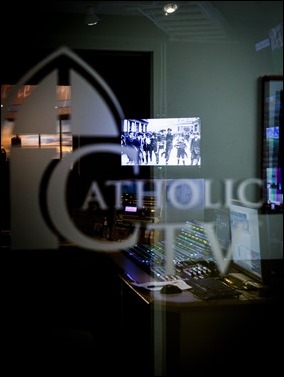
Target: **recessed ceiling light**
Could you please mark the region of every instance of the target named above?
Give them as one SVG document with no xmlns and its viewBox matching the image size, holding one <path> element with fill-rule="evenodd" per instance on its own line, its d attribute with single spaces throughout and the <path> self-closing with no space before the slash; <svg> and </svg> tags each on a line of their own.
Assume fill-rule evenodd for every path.
<svg viewBox="0 0 284 377">
<path fill-rule="evenodd" d="M 87 10 L 86 19 L 85 17 L 85 22 L 88 26 L 92 26 L 97 24 L 99 21 L 99 20 L 98 16 L 94 13 L 94 9 L 91 7 L 90 6 Z"/>
<path fill-rule="evenodd" d="M 173 3 L 168 3 L 170 4 L 165 5 L 163 9 L 164 9 L 166 15 L 174 13 L 177 9 L 178 7 L 177 5 Z"/>
</svg>

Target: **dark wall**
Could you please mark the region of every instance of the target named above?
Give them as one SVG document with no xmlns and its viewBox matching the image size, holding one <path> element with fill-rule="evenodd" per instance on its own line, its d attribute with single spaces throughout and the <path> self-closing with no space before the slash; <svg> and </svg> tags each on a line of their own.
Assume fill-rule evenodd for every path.
<svg viewBox="0 0 284 377">
<path fill-rule="evenodd" d="M 151 117 L 152 109 L 152 52 L 137 52 L 98 50 L 74 50 L 78 55 L 100 74 L 110 87 L 116 96 L 123 110 L 125 117 L 132 118 L 147 118 Z M 1 84 L 15 84 L 32 68 L 38 63 L 54 51 L 50 49 L 40 48 L 31 50 L 27 49 L 23 51 L 16 48 L 7 52 L 8 59 L 4 59 L 1 72 Z M 61 85 L 67 85 L 66 77 L 60 77 Z"/>
</svg>

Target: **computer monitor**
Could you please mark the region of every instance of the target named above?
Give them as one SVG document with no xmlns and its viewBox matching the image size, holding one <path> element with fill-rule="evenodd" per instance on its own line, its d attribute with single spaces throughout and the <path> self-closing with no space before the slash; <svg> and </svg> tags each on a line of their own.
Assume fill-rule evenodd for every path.
<svg viewBox="0 0 284 377">
<path fill-rule="evenodd" d="M 230 226 L 231 232 L 232 254 L 232 261 L 235 268 L 260 281 L 262 281 L 262 269 L 261 258 L 262 260 L 259 224 L 259 212 L 257 208 L 244 205 L 239 201 L 233 201 L 230 205 Z"/>
<path fill-rule="evenodd" d="M 266 285 L 276 286 L 283 282 L 283 214 L 269 214 L 265 213 L 260 209 L 252 205 L 244 204 L 240 201 L 233 200 L 229 206 L 230 216 L 230 223 L 232 250 L 232 266 L 238 270 Z"/>
</svg>

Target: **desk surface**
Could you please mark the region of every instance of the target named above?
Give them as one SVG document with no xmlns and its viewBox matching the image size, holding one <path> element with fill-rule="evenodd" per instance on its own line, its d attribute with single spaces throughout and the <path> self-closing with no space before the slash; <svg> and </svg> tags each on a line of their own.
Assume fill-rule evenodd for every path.
<svg viewBox="0 0 284 377">
<path fill-rule="evenodd" d="M 144 283 L 155 280 L 146 272 L 124 254 L 119 252 L 112 255 L 114 261 L 119 268 L 119 273 L 122 283 L 123 327 L 125 338 L 131 338 L 131 346 L 134 340 L 135 347 L 128 347 L 127 352 L 134 350 L 133 359 L 137 354 L 137 347 L 141 346 L 141 354 L 145 355 L 145 350 L 151 350 L 147 355 L 149 360 L 153 360 L 153 375 L 177 375 L 186 376 L 194 374 L 205 375 L 221 369 L 223 361 L 233 362 L 234 371 L 238 374 L 244 373 L 243 363 L 239 361 L 242 356 L 246 357 L 246 367 L 252 361 L 252 375 L 256 371 L 258 360 L 261 360 L 261 367 L 264 361 L 270 369 L 275 363 L 280 366 L 281 358 L 279 350 L 273 337 L 282 331 L 283 325 L 283 310 L 278 299 L 278 304 L 274 305 L 274 300 L 259 297 L 245 291 L 246 296 L 241 295 L 239 299 L 225 299 L 204 301 L 196 298 L 188 289 L 179 294 L 169 295 L 163 295 L 159 292 L 142 290 L 133 285 L 133 282 Z M 257 345 L 246 355 L 246 350 L 252 342 Z M 145 346 L 145 339 L 149 335 L 151 339 L 151 346 Z M 240 342 L 243 346 L 242 353 L 240 353 Z M 262 347 L 265 343 L 269 347 Z"/>
<path fill-rule="evenodd" d="M 240 290 L 241 295 L 237 298 L 230 298 L 214 300 L 202 300 L 193 295 L 189 290 L 185 290 L 181 293 L 175 294 L 161 294 L 160 291 L 148 291 L 145 289 L 137 287 L 132 283 L 144 283 L 156 281 L 156 280 L 129 258 L 121 252 L 118 252 L 110 254 L 113 260 L 120 270 L 120 277 L 124 284 L 148 304 L 155 304 L 161 306 L 161 309 L 164 305 L 167 309 L 176 310 L 185 310 L 189 307 L 191 311 L 195 307 L 206 307 L 216 305 L 220 306 L 245 305 L 269 303 L 273 300 L 266 297 L 260 297 L 256 291 L 248 291 Z"/>
</svg>

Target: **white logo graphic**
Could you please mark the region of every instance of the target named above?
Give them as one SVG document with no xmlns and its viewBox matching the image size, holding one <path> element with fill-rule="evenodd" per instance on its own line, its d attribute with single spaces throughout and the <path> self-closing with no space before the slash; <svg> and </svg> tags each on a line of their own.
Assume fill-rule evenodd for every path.
<svg viewBox="0 0 284 377">
<path fill-rule="evenodd" d="M 138 241 L 139 225 L 138 223 L 129 237 L 120 242 L 96 239 L 82 232 L 74 223 L 70 216 L 67 203 L 68 180 L 73 166 L 87 156 L 103 153 L 121 156 L 121 145 L 105 141 L 104 142 L 80 146 L 55 164 L 56 148 L 12 148 L 10 157 L 11 175 L 10 183 L 11 189 L 11 211 L 12 249 L 27 250 L 59 249 L 61 237 L 80 247 L 96 251 L 117 251 L 134 245 Z M 57 133 L 57 90 L 60 73 L 67 70 L 71 94 L 71 137 L 84 138 L 110 139 L 119 138 L 123 113 L 115 96 L 101 77 L 78 56 L 66 48 L 61 48 L 42 61 L 26 74 L 11 91 L 4 102 L 4 110 L 18 90 L 36 75 L 44 76 L 30 95 L 26 98 L 17 114 L 13 133 L 22 135 L 37 134 L 51 135 Z M 187 210 L 198 204 L 200 192 L 189 179 L 172 180 L 168 193 L 168 197 L 174 207 L 179 210 Z M 174 273 L 173 258 L 174 231 L 186 224 L 162 224 L 148 223 L 146 229 L 151 230 L 165 229 L 165 241 L 166 273 Z M 221 272 L 225 272 L 231 259 L 231 245 L 227 255 L 223 256 L 211 223 L 202 225 L 212 246 L 212 252 Z M 239 197 L 245 202 L 245 187 L 250 184 L 261 184 L 260 180 L 251 179 L 242 183 L 239 189 Z M 177 200 L 176 191 L 181 188 L 187 188 L 186 192 L 192 191 L 191 201 L 187 201 L 187 194 Z M 205 203 L 213 208 L 209 195 L 211 181 L 205 182 Z M 89 191 L 90 195 L 95 191 L 99 194 L 97 182 L 91 182 Z M 232 182 L 228 180 L 225 190 L 229 197 L 232 190 Z M 122 182 L 109 180 L 108 184 L 119 188 Z M 160 186 L 156 183 L 157 197 L 161 201 Z M 142 203 L 143 191 L 140 184 L 141 192 L 137 203 Z M 133 165 L 133 174 L 138 174 L 139 167 Z M 103 167 L 93 166 L 95 174 Z M 134 159 L 133 151 L 129 149 L 127 153 Z M 100 196 L 101 206 L 108 206 Z M 2 111 L 2 124 L 5 117 L 5 111 Z M 117 203 L 120 196 L 117 192 L 116 199 Z"/>
</svg>

